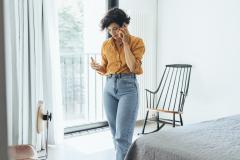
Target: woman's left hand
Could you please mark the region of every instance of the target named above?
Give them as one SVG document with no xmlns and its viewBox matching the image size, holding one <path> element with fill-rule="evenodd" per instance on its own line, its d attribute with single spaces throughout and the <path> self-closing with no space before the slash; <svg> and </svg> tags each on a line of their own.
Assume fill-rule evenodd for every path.
<svg viewBox="0 0 240 160">
<path fill-rule="evenodd" d="M 121 39 L 124 45 L 125 44 L 129 44 L 130 40 L 130 35 L 128 30 L 125 24 L 124 23 L 123 27 L 119 28 L 119 36 Z"/>
</svg>

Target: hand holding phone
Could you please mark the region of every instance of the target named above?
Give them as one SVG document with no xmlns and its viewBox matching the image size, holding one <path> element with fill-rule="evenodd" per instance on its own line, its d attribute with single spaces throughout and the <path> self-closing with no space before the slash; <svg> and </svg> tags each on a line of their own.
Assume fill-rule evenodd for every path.
<svg viewBox="0 0 240 160">
<path fill-rule="evenodd" d="M 128 26 L 124 23 L 122 27 L 119 28 L 119 36 L 121 39 L 123 43 L 129 43 L 130 39 L 129 38 L 129 33 L 127 27 Z"/>
</svg>

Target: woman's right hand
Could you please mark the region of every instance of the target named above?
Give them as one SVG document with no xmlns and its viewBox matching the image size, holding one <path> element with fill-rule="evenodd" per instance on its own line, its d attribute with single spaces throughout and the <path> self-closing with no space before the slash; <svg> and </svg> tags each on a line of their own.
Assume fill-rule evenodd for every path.
<svg viewBox="0 0 240 160">
<path fill-rule="evenodd" d="M 99 73 L 101 74 L 105 74 L 105 71 L 104 67 L 103 67 L 98 63 L 91 57 L 91 68 L 95 70 Z"/>
</svg>

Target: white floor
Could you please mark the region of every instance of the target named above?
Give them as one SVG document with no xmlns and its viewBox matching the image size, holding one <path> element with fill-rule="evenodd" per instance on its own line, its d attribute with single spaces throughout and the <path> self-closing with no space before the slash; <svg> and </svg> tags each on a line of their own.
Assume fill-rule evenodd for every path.
<svg viewBox="0 0 240 160">
<path fill-rule="evenodd" d="M 105 129 L 101 131 L 99 131 L 96 133 L 92 133 L 80 136 L 77 136 L 69 138 L 69 137 L 64 140 L 64 144 L 63 145 L 55 146 L 50 146 L 49 149 L 49 156 L 48 160 L 115 160 L 115 155 L 114 146 L 113 146 L 111 134 L 109 129 Z M 141 127 L 136 127 L 133 139 L 134 140 L 140 136 L 136 134 L 140 132 Z"/>
<path fill-rule="evenodd" d="M 68 138 L 64 140 L 64 144 L 61 146 L 49 147 L 49 160 L 96 160 L 96 156 L 98 160 L 113 160 L 114 158 L 114 151 L 111 139 L 110 131 L 109 130 L 107 131 L 103 131 L 98 133 L 70 138 Z"/>
<path fill-rule="evenodd" d="M 67 136 L 64 141 L 65 142 L 61 145 L 55 146 L 49 146 L 49 155 L 48 160 L 115 160 L 115 152 L 112 140 L 112 137 L 109 128 L 103 128 L 105 129 L 100 129 L 96 132 L 92 132 L 90 131 L 86 133 L 81 133 L 82 135 Z M 133 139 L 133 141 L 138 138 L 141 137 L 137 134 L 140 133 L 142 129 L 142 125 L 135 127 Z M 146 132 L 153 130 L 157 127 L 155 123 L 148 123 L 146 130 Z M 170 127 L 165 126 L 163 129 L 169 128 Z"/>
</svg>

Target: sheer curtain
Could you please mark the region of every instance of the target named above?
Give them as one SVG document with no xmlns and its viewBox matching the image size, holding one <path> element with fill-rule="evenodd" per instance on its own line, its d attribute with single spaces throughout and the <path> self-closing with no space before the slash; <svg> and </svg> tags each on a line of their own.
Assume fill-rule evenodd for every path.
<svg viewBox="0 0 240 160">
<path fill-rule="evenodd" d="M 58 49 L 58 30 L 57 21 L 56 0 L 12 0 L 10 1 L 6 1 L 5 5 L 7 18 L 6 23 L 7 28 L 5 32 L 6 34 L 6 49 L 7 53 L 6 57 L 7 79 L 7 101 L 9 144 L 16 144 L 28 143 L 36 145 L 38 138 L 36 132 L 36 107 L 38 100 L 43 100 L 45 104 L 45 108 L 52 112 L 53 112 L 53 120 L 50 124 L 50 135 L 49 140 L 51 144 L 61 143 L 63 139 L 62 112 L 62 101 L 60 81 L 60 59 Z"/>
<path fill-rule="evenodd" d="M 57 144 L 62 142 L 64 133 L 63 126 L 63 112 L 62 114 L 63 109 L 61 89 L 61 80 L 60 63 L 59 44 L 58 29 L 57 12 L 57 0 L 43 0 L 43 38 L 43 47 L 44 45 L 43 57 L 45 64 L 43 67 L 44 71 L 43 75 L 44 93 L 44 99 L 48 108 L 53 112 L 53 119 L 52 126 L 50 129 L 49 140 L 50 144 Z"/>
</svg>

